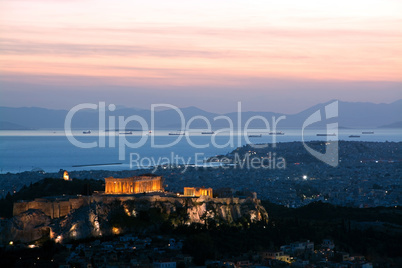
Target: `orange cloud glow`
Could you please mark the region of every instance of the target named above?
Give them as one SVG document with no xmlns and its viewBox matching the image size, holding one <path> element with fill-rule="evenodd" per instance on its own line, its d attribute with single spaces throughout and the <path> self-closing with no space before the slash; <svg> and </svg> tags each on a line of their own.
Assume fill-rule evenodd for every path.
<svg viewBox="0 0 402 268">
<path fill-rule="evenodd" d="M 6 0 L 0 3 L 1 14 L 0 25 L 1 73 L 19 80 L 24 76 L 75 76 L 104 79 L 113 84 L 138 84 L 201 85 L 208 84 L 231 85 L 239 78 L 249 79 L 270 77 L 281 78 L 358 80 L 371 81 L 401 81 L 402 59 L 402 5 L 400 1 L 317 1 L 311 0 L 299 1 L 218 1 L 140 1 L 57 1 L 36 0 L 18 1 Z"/>
</svg>

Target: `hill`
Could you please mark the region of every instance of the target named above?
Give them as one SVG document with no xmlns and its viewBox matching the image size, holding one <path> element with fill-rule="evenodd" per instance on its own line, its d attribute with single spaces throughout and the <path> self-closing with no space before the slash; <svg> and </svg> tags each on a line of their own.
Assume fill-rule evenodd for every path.
<svg viewBox="0 0 402 268">
<path fill-rule="evenodd" d="M 379 126 L 378 128 L 402 128 L 402 121 L 398 121 L 400 122 L 395 122 L 390 124 L 384 125 Z"/>
<path fill-rule="evenodd" d="M 0 130 L 30 130 L 30 128 L 17 124 L 9 122 L 4 121 L 0 121 Z"/>
</svg>

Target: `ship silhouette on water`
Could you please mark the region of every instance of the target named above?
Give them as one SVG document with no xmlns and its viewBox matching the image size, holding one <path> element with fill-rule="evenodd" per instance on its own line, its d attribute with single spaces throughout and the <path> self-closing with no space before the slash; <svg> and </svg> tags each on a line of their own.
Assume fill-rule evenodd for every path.
<svg viewBox="0 0 402 268">
<path fill-rule="evenodd" d="M 334 133 L 320 133 L 322 134 L 318 133 L 320 134 L 316 134 L 316 136 L 338 136 Z"/>
<path fill-rule="evenodd" d="M 171 132 L 167 135 L 175 135 L 173 136 L 185 135 L 185 132 L 179 131 L 175 132 Z"/>
</svg>

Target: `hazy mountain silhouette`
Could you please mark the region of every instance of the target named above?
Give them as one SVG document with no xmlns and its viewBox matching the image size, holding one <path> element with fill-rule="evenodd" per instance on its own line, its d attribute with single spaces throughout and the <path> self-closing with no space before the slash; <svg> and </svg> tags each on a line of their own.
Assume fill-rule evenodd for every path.
<svg viewBox="0 0 402 268">
<path fill-rule="evenodd" d="M 379 128 L 402 128 L 402 121 L 398 121 L 400 122 L 397 122 L 385 125 L 379 126 Z"/>
<path fill-rule="evenodd" d="M 374 128 L 382 126 L 399 127 L 402 120 L 402 99 L 389 104 L 378 104 L 363 102 L 347 102 L 339 101 L 339 117 L 332 120 L 334 122 L 338 122 L 338 125 L 345 128 Z M 154 129 L 166 129 L 177 130 L 181 129 L 181 116 L 183 116 L 184 122 L 192 129 L 206 129 L 208 126 L 205 121 L 210 121 L 212 129 L 232 127 L 228 121 L 233 122 L 233 127 L 237 129 L 238 121 L 238 117 L 237 112 L 222 114 L 211 113 L 192 106 L 192 107 L 181 108 L 179 112 L 172 109 L 160 109 L 154 113 Z M 68 110 L 56 110 L 34 107 L 13 108 L 9 107 L 0 107 L 0 129 L 60 129 L 64 128 L 64 123 Z M 321 103 L 295 114 L 284 114 L 264 111 L 262 112 L 255 112 L 245 111 L 241 113 L 240 124 L 244 127 L 248 121 L 248 128 L 266 128 L 264 121 L 260 119 L 264 117 L 272 129 L 273 117 L 277 120 L 281 116 L 286 116 L 286 119 L 279 121 L 277 125 L 277 129 L 294 127 L 295 128 L 301 128 L 305 120 L 317 110 L 321 110 L 321 117 L 325 120 L 324 107 L 334 101 L 330 101 L 325 103 Z M 129 116 L 138 116 L 144 119 L 148 127 L 151 128 L 151 114 L 150 110 L 132 108 L 118 107 L 114 112 L 106 111 L 106 128 L 117 129 L 119 124 L 119 117 L 123 120 L 129 121 Z M 75 113 L 72 122 L 72 129 L 97 129 L 99 124 L 99 116 L 97 110 L 85 109 Z M 133 120 L 126 125 L 126 129 L 142 129 L 141 124 Z M 324 120 L 310 126 L 318 128 L 325 127 L 328 122 Z M 108 126 L 108 116 L 115 116 L 116 126 Z M 196 117 L 191 123 L 189 119 Z M 256 119 L 250 121 L 253 116 Z"/>
<path fill-rule="evenodd" d="M 17 124 L 9 122 L 0 121 L 0 130 L 31 130 L 30 128 Z"/>
</svg>

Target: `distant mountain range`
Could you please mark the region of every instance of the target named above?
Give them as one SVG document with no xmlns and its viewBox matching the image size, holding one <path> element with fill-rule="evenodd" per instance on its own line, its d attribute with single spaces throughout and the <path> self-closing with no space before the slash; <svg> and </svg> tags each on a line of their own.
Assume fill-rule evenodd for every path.
<svg viewBox="0 0 402 268">
<path fill-rule="evenodd" d="M 385 125 L 379 126 L 379 128 L 402 128 L 402 121 L 398 121 L 400 122 L 397 122 Z"/>
<path fill-rule="evenodd" d="M 325 127 L 327 123 L 338 122 L 339 127 L 346 128 L 372 128 L 383 127 L 398 128 L 402 127 L 402 99 L 389 104 L 378 104 L 362 102 L 347 102 L 339 101 L 338 109 L 339 113 L 338 117 L 329 122 L 324 120 L 309 126 L 319 128 Z M 0 107 L 0 130 L 57 129 L 63 129 L 66 116 L 68 112 L 67 110 L 56 110 L 34 107 L 24 107 L 20 108 L 4 107 Z M 279 121 L 277 125 L 277 129 L 286 128 L 301 128 L 305 120 L 317 110 L 321 110 L 321 115 L 325 120 L 324 110 L 326 105 L 334 101 L 318 104 L 305 110 L 295 114 L 284 114 L 272 112 L 242 112 L 240 121 L 243 127 L 250 118 L 254 116 L 266 118 L 272 127 L 273 122 L 272 117 L 278 118 L 284 115 L 286 119 Z M 238 116 L 236 112 L 224 114 L 218 114 L 205 111 L 195 107 L 180 108 L 187 124 L 192 117 L 198 116 L 198 118 L 192 122 L 190 128 L 195 129 L 206 128 L 207 124 L 199 118 L 204 117 L 211 123 L 212 129 L 229 128 L 228 120 L 216 117 L 221 116 L 225 116 L 231 120 L 234 128 L 238 128 Z M 112 112 L 108 111 L 106 114 L 106 128 L 114 129 L 118 129 L 119 116 L 126 120 L 129 116 L 136 115 L 142 117 L 151 129 L 151 111 L 131 108 L 119 108 Z M 170 109 L 155 112 L 154 122 L 155 129 L 165 129 L 174 130 L 181 129 L 181 125 L 180 116 L 177 111 Z M 84 109 L 75 114 L 72 121 L 72 129 L 97 129 L 99 126 L 99 116 L 97 110 Z M 257 119 L 250 122 L 249 128 L 266 128 L 262 120 Z M 133 121 L 126 125 L 124 129 L 142 129 L 138 122 Z M 109 117 L 115 117 L 116 125 L 108 125 Z"/>
</svg>

